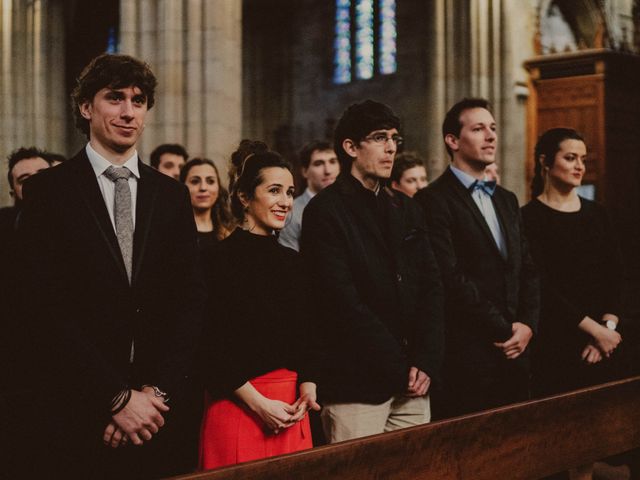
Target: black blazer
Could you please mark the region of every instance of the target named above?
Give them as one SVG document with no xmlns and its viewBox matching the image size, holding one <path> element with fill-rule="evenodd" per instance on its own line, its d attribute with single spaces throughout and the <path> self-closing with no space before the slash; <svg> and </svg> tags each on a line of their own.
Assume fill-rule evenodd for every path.
<svg viewBox="0 0 640 480">
<path fill-rule="evenodd" d="M 504 232 L 508 258 L 502 257 L 486 222 L 470 193 L 449 168 L 440 177 L 414 197 L 424 208 L 434 251 L 442 274 L 445 289 L 446 333 L 446 369 L 454 368 L 456 375 L 471 376 L 488 373 L 508 362 L 497 348 L 493 346 L 493 342 L 507 340 L 511 335 L 511 324 L 516 321 L 528 325 L 535 333 L 539 314 L 539 279 L 528 250 L 516 196 L 498 185 L 492 198 L 496 214 Z M 527 369 L 527 354 L 516 361 Z"/>
<path fill-rule="evenodd" d="M 409 366 L 416 366 L 434 378 L 439 374 L 443 345 L 442 285 L 422 214 L 417 204 L 404 195 L 385 189 L 378 194 L 385 196 L 387 212 L 383 232 L 372 208 L 366 204 L 368 191 L 350 174 L 342 174 L 336 181 L 313 198 L 304 210 L 302 226 L 301 251 L 309 272 L 313 289 L 311 295 L 317 316 L 316 323 L 322 333 L 319 348 L 322 367 L 317 374 L 319 394 L 324 400 L 379 403 L 407 389 Z"/>
<path fill-rule="evenodd" d="M 77 413 L 83 412 L 103 430 L 108 420 L 110 403 L 115 394 L 126 386 L 138 388 L 143 384 L 155 384 L 178 400 L 191 363 L 199 330 L 204 293 L 199 267 L 195 225 L 187 191 L 184 186 L 141 163 L 138 184 L 134 241 L 132 281 L 129 285 L 118 242 L 93 170 L 84 149 L 69 161 L 31 177 L 24 185 L 25 202 L 19 225 L 19 237 L 24 250 L 22 290 L 35 361 L 34 379 L 54 398 L 58 393 L 66 408 L 71 400 Z M 135 360 L 130 364 L 131 340 L 135 339 Z"/>
</svg>

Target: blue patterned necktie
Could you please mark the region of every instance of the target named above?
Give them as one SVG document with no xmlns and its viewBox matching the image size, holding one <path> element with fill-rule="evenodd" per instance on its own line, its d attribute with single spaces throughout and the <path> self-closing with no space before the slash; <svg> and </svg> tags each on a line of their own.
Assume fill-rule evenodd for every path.
<svg viewBox="0 0 640 480">
<path fill-rule="evenodd" d="M 477 180 L 469 187 L 472 192 L 475 190 L 481 190 L 490 196 L 494 194 L 496 187 L 496 180 Z"/>
</svg>

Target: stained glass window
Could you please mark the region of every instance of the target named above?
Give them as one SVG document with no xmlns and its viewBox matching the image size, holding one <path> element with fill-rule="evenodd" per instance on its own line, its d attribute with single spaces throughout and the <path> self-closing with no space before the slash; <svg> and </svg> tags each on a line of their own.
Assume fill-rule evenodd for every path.
<svg viewBox="0 0 640 480">
<path fill-rule="evenodd" d="M 351 80 L 351 0 L 336 0 L 335 36 L 334 47 L 334 83 L 339 84 L 349 83 Z"/>
<path fill-rule="evenodd" d="M 114 27 L 110 27 L 108 31 L 107 43 L 106 52 L 112 54 L 117 53 L 117 37 L 116 28 Z"/>
<path fill-rule="evenodd" d="M 396 52 L 396 39 L 397 35 L 396 22 L 396 0 L 379 0 L 380 24 L 379 49 L 379 73 L 384 74 L 388 74 L 395 73 L 397 69 Z"/>
<path fill-rule="evenodd" d="M 349 83 L 354 79 L 370 79 L 377 74 L 385 75 L 397 72 L 397 55 L 396 42 L 397 36 L 396 13 L 396 0 L 336 0 L 335 36 L 334 43 L 334 64 L 333 81 L 337 84 Z"/>
<path fill-rule="evenodd" d="M 361 79 L 369 79 L 373 77 L 374 67 L 374 0 L 361 0 L 356 3 L 356 78 Z"/>
</svg>

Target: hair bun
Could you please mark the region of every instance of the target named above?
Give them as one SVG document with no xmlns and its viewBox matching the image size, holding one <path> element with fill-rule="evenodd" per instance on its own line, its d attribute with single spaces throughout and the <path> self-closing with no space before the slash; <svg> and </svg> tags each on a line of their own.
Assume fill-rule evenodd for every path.
<svg viewBox="0 0 640 480">
<path fill-rule="evenodd" d="M 236 169 L 240 168 L 246 158 L 247 157 L 252 154 L 261 153 L 268 151 L 268 147 L 267 144 L 261 141 L 254 141 L 246 139 L 243 139 L 240 143 L 236 151 L 232 153 L 231 160 L 232 164 Z"/>
</svg>

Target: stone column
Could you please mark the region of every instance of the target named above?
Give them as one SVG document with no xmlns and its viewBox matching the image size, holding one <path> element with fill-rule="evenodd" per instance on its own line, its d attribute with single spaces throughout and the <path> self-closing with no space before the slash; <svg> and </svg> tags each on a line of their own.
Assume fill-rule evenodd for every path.
<svg viewBox="0 0 640 480">
<path fill-rule="evenodd" d="M 41 148 L 66 154 L 66 128 L 67 102 L 64 83 L 64 19 L 62 2 L 54 0 L 35 0 L 28 2 L 17 0 L 3 0 L 0 4 L 0 67 L 2 71 L 0 78 L 0 121 L 2 126 L 0 136 L 0 205 L 7 205 L 11 203 L 6 175 L 6 156 L 17 147 L 34 145 Z"/>
<path fill-rule="evenodd" d="M 224 178 L 229 156 L 240 139 L 242 111 L 242 0 L 121 0 L 121 28 L 120 51 L 141 58 L 149 63 L 156 74 L 159 82 L 156 105 L 149 115 L 139 151 L 145 160 L 154 147 L 162 143 L 183 143 L 191 156 L 206 156 L 216 161 Z"/>
<path fill-rule="evenodd" d="M 522 64 L 533 52 L 535 0 L 479 0 L 472 2 L 460 0 L 436 0 L 430 3 L 432 23 L 429 27 L 432 53 L 429 57 L 429 68 L 432 73 L 429 85 L 429 98 L 428 125 L 440 125 L 448 108 L 464 96 L 476 96 L 485 97 L 491 102 L 498 125 L 499 141 L 498 163 L 501 169 L 503 186 L 516 192 L 522 202 L 526 196 L 525 175 L 524 168 L 527 154 L 526 135 L 526 91 L 521 90 L 526 83 L 526 72 Z M 448 159 L 439 130 L 434 128 L 428 142 L 429 166 L 432 176 L 437 176 L 448 166 Z"/>
</svg>

